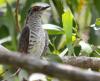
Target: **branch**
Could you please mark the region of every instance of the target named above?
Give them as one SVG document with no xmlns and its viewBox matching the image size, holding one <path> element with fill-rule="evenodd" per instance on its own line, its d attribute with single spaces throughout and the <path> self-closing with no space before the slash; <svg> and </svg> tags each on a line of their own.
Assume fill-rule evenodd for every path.
<svg viewBox="0 0 100 81">
<path fill-rule="evenodd" d="M 62 57 L 62 59 L 64 63 L 64 64 L 68 64 L 79 67 L 84 68 L 89 68 L 93 69 L 97 70 L 95 69 L 100 69 L 100 58 L 94 57 L 78 56 L 80 57 L 69 56 L 66 56 Z"/>
<path fill-rule="evenodd" d="M 72 81 L 99 81 L 100 79 L 100 73 L 91 71 L 83 70 L 79 68 L 74 67 L 69 65 L 60 64 L 56 63 L 51 63 L 46 61 L 40 60 L 36 58 L 29 57 L 28 55 L 24 55 L 20 53 L 10 52 L 11 51 L 7 52 L 9 51 L 6 52 L 0 49 L 0 63 L 7 64 L 12 64 L 13 66 L 15 65 L 16 67 L 16 65 L 29 71 L 34 72 L 38 72 L 43 73 L 50 76 L 58 78 L 63 80 L 67 80 L 68 79 Z"/>
</svg>

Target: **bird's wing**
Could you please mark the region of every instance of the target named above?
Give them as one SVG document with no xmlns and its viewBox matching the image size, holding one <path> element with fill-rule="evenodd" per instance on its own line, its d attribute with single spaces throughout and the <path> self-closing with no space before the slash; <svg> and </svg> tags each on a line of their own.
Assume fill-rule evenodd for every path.
<svg viewBox="0 0 100 81">
<path fill-rule="evenodd" d="M 22 33 L 19 40 L 19 46 L 18 51 L 22 53 L 28 53 L 28 49 L 29 39 L 29 32 L 30 32 L 28 27 L 25 27 L 22 31 Z"/>
</svg>

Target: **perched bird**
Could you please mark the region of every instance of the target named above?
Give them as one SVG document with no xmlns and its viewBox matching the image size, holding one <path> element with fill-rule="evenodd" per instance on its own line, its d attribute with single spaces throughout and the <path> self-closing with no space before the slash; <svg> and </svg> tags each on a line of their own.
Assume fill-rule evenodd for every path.
<svg viewBox="0 0 100 81">
<path fill-rule="evenodd" d="M 41 17 L 44 11 L 45 10 L 50 6 L 44 6 L 46 7 L 42 6 L 33 6 L 29 11 L 27 16 L 26 21 L 24 25 L 24 27 L 21 34 L 19 41 L 19 49 L 18 47 L 19 52 L 24 53 L 29 53 L 29 56 L 31 56 L 35 57 L 40 58 L 42 54 L 45 54 L 48 46 L 48 36 L 44 29 L 42 28 Z"/>
</svg>

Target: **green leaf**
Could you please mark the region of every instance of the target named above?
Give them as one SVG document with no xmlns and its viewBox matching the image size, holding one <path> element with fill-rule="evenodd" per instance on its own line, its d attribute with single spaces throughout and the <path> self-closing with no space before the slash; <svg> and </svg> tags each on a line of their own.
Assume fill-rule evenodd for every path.
<svg viewBox="0 0 100 81">
<path fill-rule="evenodd" d="M 4 4 L 5 4 L 5 0 L 0 0 L 0 6 Z"/>
<path fill-rule="evenodd" d="M 65 10 L 65 11 L 62 15 L 62 19 L 63 27 L 66 37 L 66 43 L 69 50 L 69 54 L 71 54 L 75 51 L 74 50 L 72 46 L 72 34 L 73 20 L 73 16 L 70 10 L 71 9 L 69 9 Z"/>
<path fill-rule="evenodd" d="M 57 10 L 60 17 L 60 19 L 63 12 L 63 8 L 62 1 L 60 0 L 52 0 L 53 3 Z"/>
<path fill-rule="evenodd" d="M 97 18 L 95 23 L 96 27 L 100 27 L 100 18 Z"/>
<path fill-rule="evenodd" d="M 61 0 L 49 0 L 52 11 L 52 16 L 54 20 L 54 21 L 51 22 L 56 23 L 60 25 L 61 23 L 61 16 L 63 12 L 63 6 L 61 2 Z"/>
<path fill-rule="evenodd" d="M 2 26 L 0 28 L 0 41 L 2 37 L 3 38 L 9 35 L 9 32 L 7 28 L 8 27 Z"/>
<path fill-rule="evenodd" d="M 84 55 L 89 56 L 90 52 L 91 54 L 93 50 L 92 50 L 91 46 L 87 43 L 83 42 L 85 41 L 80 41 L 79 44 L 81 47 L 81 55 Z"/>
<path fill-rule="evenodd" d="M 63 63 L 62 59 L 57 55 L 55 54 L 51 54 L 47 55 L 45 59 L 49 61 L 50 62 L 56 62 Z"/>
<path fill-rule="evenodd" d="M 4 73 L 3 65 L 0 64 L 0 76 L 2 76 L 3 71 Z"/>
<path fill-rule="evenodd" d="M 14 2 L 14 0 L 0 0 L 0 7 L 5 7 L 6 5 L 6 1 L 10 4 Z"/>
<path fill-rule="evenodd" d="M 28 79 L 28 75 L 27 71 L 26 71 L 22 69 L 21 69 L 19 73 L 18 74 L 18 78 L 19 80 L 17 81 L 23 81 L 23 77 L 25 79 Z"/>
<path fill-rule="evenodd" d="M 11 7 L 8 3 L 7 1 L 6 3 L 7 7 L 7 11 L 5 16 L 4 19 L 4 24 L 7 28 L 8 27 L 9 32 L 12 39 L 12 43 L 11 41 L 12 45 L 11 45 L 14 51 L 15 49 L 16 51 L 17 42 L 16 33 L 17 35 L 16 31 L 16 27 L 14 14 Z"/>
<path fill-rule="evenodd" d="M 60 57 L 64 57 L 66 54 L 68 50 L 68 48 L 64 49 L 59 55 Z"/>
<path fill-rule="evenodd" d="M 100 0 L 93 0 L 93 4 L 91 6 L 93 7 L 94 5 L 95 9 L 94 12 L 97 13 L 99 14 L 98 17 L 100 17 L 100 4 Z M 97 11 L 98 12 L 96 12 L 96 11 Z"/>
<path fill-rule="evenodd" d="M 50 24 L 46 24 L 42 25 L 43 28 L 48 31 L 49 34 L 51 35 L 55 34 L 53 35 L 58 34 L 64 34 L 64 30 L 60 27 L 56 25 Z"/>
</svg>

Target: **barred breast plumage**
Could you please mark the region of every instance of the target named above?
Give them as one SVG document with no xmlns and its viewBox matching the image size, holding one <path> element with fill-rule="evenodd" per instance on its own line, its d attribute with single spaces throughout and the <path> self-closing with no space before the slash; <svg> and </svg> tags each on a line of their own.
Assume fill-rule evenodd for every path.
<svg viewBox="0 0 100 81">
<path fill-rule="evenodd" d="M 29 42 L 28 51 L 31 55 L 38 57 L 40 57 L 41 56 L 45 46 L 45 33 L 43 29 L 39 29 L 38 31 L 30 30 Z"/>
</svg>

